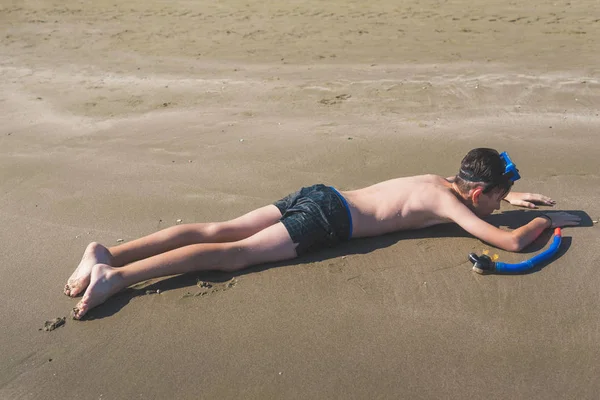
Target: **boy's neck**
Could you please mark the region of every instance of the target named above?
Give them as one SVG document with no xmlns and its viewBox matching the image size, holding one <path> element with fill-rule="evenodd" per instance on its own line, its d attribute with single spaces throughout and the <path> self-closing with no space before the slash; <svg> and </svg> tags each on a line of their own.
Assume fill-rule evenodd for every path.
<svg viewBox="0 0 600 400">
<path fill-rule="evenodd" d="M 457 199 L 467 206 L 470 206 L 472 203 L 468 195 L 461 192 L 455 182 L 452 182 L 450 188 L 451 192 L 455 195 Z"/>
</svg>

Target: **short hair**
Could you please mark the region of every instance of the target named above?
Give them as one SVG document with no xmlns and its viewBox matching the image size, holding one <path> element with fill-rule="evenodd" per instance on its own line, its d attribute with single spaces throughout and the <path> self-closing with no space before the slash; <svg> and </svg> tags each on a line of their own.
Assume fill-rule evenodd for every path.
<svg viewBox="0 0 600 400">
<path fill-rule="evenodd" d="M 483 185 L 484 187 L 483 193 L 487 193 L 497 188 L 501 190 L 504 197 L 511 190 L 513 183 L 505 174 L 505 165 L 499 154 L 496 150 L 488 148 L 477 148 L 468 152 L 461 162 L 460 169 L 454 180 L 459 190 L 463 193 L 467 193 L 475 187 Z"/>
</svg>

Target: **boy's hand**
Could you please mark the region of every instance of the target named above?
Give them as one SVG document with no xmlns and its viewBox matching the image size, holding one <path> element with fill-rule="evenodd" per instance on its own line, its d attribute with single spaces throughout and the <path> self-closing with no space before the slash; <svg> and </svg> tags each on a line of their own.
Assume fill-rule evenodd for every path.
<svg viewBox="0 0 600 400">
<path fill-rule="evenodd" d="M 538 205 L 542 205 L 553 206 L 557 203 L 550 198 L 546 196 L 539 194 L 528 193 L 510 192 L 504 199 L 512 205 L 535 209 Z"/>
<path fill-rule="evenodd" d="M 552 221 L 551 228 L 566 226 L 574 226 L 580 224 L 581 218 L 576 215 L 565 212 L 549 212 L 544 214 Z"/>
</svg>

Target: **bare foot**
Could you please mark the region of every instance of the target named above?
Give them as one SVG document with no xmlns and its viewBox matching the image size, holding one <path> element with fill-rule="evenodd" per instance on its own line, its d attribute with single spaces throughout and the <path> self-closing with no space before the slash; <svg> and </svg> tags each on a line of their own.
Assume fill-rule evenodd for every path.
<svg viewBox="0 0 600 400">
<path fill-rule="evenodd" d="M 73 310 L 72 317 L 78 320 L 82 318 L 90 309 L 99 305 L 106 301 L 109 297 L 123 289 L 123 281 L 119 274 L 117 269 L 105 264 L 97 264 L 92 267 L 89 284 L 82 298 Z"/>
<path fill-rule="evenodd" d="M 65 285 L 64 292 L 67 296 L 75 297 L 85 289 L 89 285 L 92 267 L 97 264 L 106 264 L 110 265 L 112 261 L 112 257 L 107 248 L 98 243 L 93 242 L 89 244 L 84 252 L 81 262 L 68 280 L 67 284 Z"/>
</svg>

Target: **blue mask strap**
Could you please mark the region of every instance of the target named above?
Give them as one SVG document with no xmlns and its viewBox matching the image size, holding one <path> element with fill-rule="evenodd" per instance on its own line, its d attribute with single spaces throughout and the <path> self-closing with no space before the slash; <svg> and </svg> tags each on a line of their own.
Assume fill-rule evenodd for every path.
<svg viewBox="0 0 600 400">
<path fill-rule="evenodd" d="M 510 181 L 514 182 L 520 179 L 520 175 L 518 170 L 515 165 L 510 158 L 507 152 L 503 152 L 499 155 L 503 161 L 505 165 L 505 170 L 503 176 L 506 176 Z"/>
</svg>

